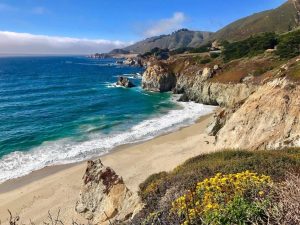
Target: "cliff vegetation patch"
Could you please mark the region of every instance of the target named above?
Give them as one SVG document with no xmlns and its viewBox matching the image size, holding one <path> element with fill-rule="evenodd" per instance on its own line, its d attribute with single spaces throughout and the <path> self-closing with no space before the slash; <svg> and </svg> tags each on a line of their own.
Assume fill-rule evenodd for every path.
<svg viewBox="0 0 300 225">
<path fill-rule="evenodd" d="M 235 224 L 234 221 L 243 218 L 246 220 L 250 218 L 259 218 L 259 220 L 272 219 L 274 224 L 289 224 L 282 222 L 286 219 L 283 212 L 287 206 L 283 206 L 283 198 L 278 197 L 278 189 L 282 190 L 281 186 L 288 178 L 289 173 L 296 174 L 296 178 L 292 178 L 294 186 L 300 174 L 300 149 L 285 149 L 278 151 L 257 151 L 253 152 L 238 150 L 227 150 L 205 155 L 200 155 L 189 160 L 172 171 L 168 173 L 165 172 L 152 175 L 140 185 L 140 194 L 145 207 L 134 219 L 133 224 Z M 276 215 L 280 215 L 280 223 L 275 221 Z M 269 207 L 271 203 L 277 204 L 275 208 Z M 266 196 L 274 192 L 270 199 Z M 294 201 L 292 204 L 296 207 L 298 203 Z M 299 181 L 296 187 L 300 190 Z M 255 224 L 246 222 L 241 224 Z M 232 220 L 226 222 L 225 218 Z M 206 222 L 211 221 L 211 223 L 204 223 L 204 219 Z M 296 195 L 300 195 L 298 191 Z M 294 211 L 292 214 L 296 215 Z"/>
</svg>

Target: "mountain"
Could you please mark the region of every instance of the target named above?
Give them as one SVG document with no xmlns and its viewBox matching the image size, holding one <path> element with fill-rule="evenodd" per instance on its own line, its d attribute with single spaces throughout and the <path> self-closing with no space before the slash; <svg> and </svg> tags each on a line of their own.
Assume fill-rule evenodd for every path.
<svg viewBox="0 0 300 225">
<path fill-rule="evenodd" d="M 130 52 L 126 50 L 122 49 L 115 49 L 111 51 L 107 54 L 129 54 Z"/>
<path fill-rule="evenodd" d="M 300 0 L 290 0 L 285 3 L 279 7 L 275 9 L 269 10 L 254 14 L 236 21 L 226 26 L 222 29 L 216 32 L 212 37 L 212 39 L 234 41 L 244 39 L 252 35 L 264 32 L 275 32 L 279 33 L 286 32 L 292 29 L 297 27 L 299 25 L 300 5 Z"/>
<path fill-rule="evenodd" d="M 186 29 L 182 29 L 167 35 L 163 35 L 152 37 L 136 43 L 132 45 L 125 48 L 124 49 L 125 51 L 129 51 L 133 53 L 144 53 L 149 51 L 156 47 L 163 49 L 167 48 L 171 50 L 183 47 L 197 47 L 201 45 L 204 41 L 209 39 L 212 35 L 214 33 L 210 32 L 196 31 L 191 31 Z"/>
<path fill-rule="evenodd" d="M 217 40 L 238 41 L 249 37 L 253 35 L 265 32 L 272 32 L 281 33 L 289 31 L 299 26 L 300 24 L 300 0 L 289 0 L 277 8 L 253 14 L 253 15 L 240 19 L 226 26 L 215 33 L 203 31 L 191 31 L 187 29 L 182 29 L 167 35 L 162 35 L 148 38 L 142 41 L 140 41 L 123 49 L 124 52 L 137 53 L 144 53 L 152 50 L 152 49 L 157 47 L 161 49 L 167 48 L 171 50 L 177 49 L 183 47 L 198 47 L 209 42 L 210 41 Z"/>
</svg>

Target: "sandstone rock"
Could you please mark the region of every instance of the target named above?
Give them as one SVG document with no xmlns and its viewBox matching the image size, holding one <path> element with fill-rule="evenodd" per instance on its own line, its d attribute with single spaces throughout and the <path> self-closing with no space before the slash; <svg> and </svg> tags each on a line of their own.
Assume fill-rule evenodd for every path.
<svg viewBox="0 0 300 225">
<path fill-rule="evenodd" d="M 93 224 L 116 224 L 122 221 L 126 221 L 132 218 L 141 208 L 141 204 L 137 194 L 132 193 L 125 185 L 122 178 L 115 173 L 112 169 L 103 165 L 100 159 L 93 161 L 88 161 L 87 169 L 83 177 L 83 184 L 80 195 L 80 198 L 76 205 L 76 211 L 91 222 Z"/>
<path fill-rule="evenodd" d="M 220 69 L 219 65 L 214 65 L 213 70 L 216 71 Z"/>
<path fill-rule="evenodd" d="M 216 40 L 212 43 L 211 48 L 213 50 L 222 49 L 222 47 L 219 42 L 219 41 Z"/>
<path fill-rule="evenodd" d="M 248 98 L 251 94 L 257 90 L 258 86 L 250 83 L 249 84 L 245 83 L 232 84 L 224 83 L 217 83 L 213 82 L 205 81 L 202 76 L 179 76 L 177 79 L 176 86 L 174 90 L 175 93 L 184 93 L 184 98 L 187 100 L 194 101 L 198 103 L 202 103 L 212 105 L 216 105 L 230 107 L 234 107 L 238 103 Z"/>
<path fill-rule="evenodd" d="M 220 129 L 224 126 L 226 122 L 228 117 L 229 117 L 228 114 L 229 114 L 226 109 L 222 108 L 218 110 L 214 113 L 214 115 L 212 121 L 209 123 L 207 128 L 206 129 L 206 133 L 211 136 L 216 136 Z"/>
<path fill-rule="evenodd" d="M 174 93 L 183 94 L 180 100 L 185 101 L 195 101 L 195 102 L 213 105 L 217 105 L 231 107 L 249 97 L 253 92 L 257 90 L 258 86 L 250 83 L 237 83 L 239 84 L 221 83 L 209 82 L 209 78 L 211 78 L 215 71 L 207 67 L 205 68 L 195 68 L 193 75 L 188 75 L 181 73 L 173 73 L 171 69 L 169 69 L 171 63 L 164 63 L 157 61 L 149 61 L 148 66 L 143 75 L 142 84 L 143 89 L 151 91 L 162 92 L 173 90 Z"/>
<path fill-rule="evenodd" d="M 219 132 L 217 138 L 217 148 L 229 148 L 252 149 L 279 149 L 285 147 L 300 147 L 300 97 L 300 87 L 285 79 L 276 79 L 259 88 L 256 92 L 249 97 L 245 102 L 230 118 Z"/>
<path fill-rule="evenodd" d="M 143 64 L 142 60 L 138 57 L 136 58 L 128 58 L 123 61 L 124 66 L 125 65 L 134 66 L 143 66 Z"/>
<path fill-rule="evenodd" d="M 134 63 L 134 61 L 130 58 L 129 58 L 125 60 L 124 59 L 123 64 L 128 65 L 133 65 Z"/>
<path fill-rule="evenodd" d="M 203 70 L 202 74 L 202 78 L 203 80 L 207 80 L 207 79 L 211 78 L 213 73 L 211 69 L 207 67 L 206 66 Z"/>
<path fill-rule="evenodd" d="M 173 90 L 176 84 L 176 78 L 175 74 L 174 74 L 168 70 L 167 66 L 163 64 L 150 64 L 152 65 L 148 66 L 142 77 L 142 88 L 149 91 L 161 92 L 165 92 Z"/>
<path fill-rule="evenodd" d="M 127 78 L 120 76 L 118 79 L 117 83 L 116 84 L 120 86 L 126 87 L 127 88 L 131 88 L 137 86 L 134 84 Z"/>
</svg>

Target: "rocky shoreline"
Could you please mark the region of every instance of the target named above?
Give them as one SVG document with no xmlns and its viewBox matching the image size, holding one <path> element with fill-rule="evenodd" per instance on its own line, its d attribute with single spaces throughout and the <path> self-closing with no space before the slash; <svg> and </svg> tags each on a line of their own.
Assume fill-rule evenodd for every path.
<svg viewBox="0 0 300 225">
<path fill-rule="evenodd" d="M 180 71 L 176 71 L 173 66 L 182 63 L 178 59 L 167 61 L 156 61 L 152 59 L 147 65 L 148 66 L 142 77 L 142 86 L 145 90 L 157 92 L 162 92 L 171 91 L 177 94 L 182 94 L 180 101 L 193 101 L 200 103 L 211 105 L 217 105 L 222 107 L 216 114 L 208 129 L 208 133 L 215 136 L 216 144 L 217 148 L 250 149 L 254 150 L 261 149 L 280 149 L 286 147 L 296 147 L 300 146 L 300 114 L 299 109 L 300 103 L 298 98 L 300 90 L 295 82 L 286 78 L 286 75 L 292 65 L 300 60 L 296 58 L 285 64 L 266 73 L 272 73 L 272 76 L 265 74 L 259 75 L 265 79 L 258 81 L 254 76 L 248 75 L 244 77 L 238 82 L 221 82 L 216 80 L 215 77 L 224 76 L 224 72 L 219 65 L 213 65 L 200 67 L 191 66 L 190 60 L 185 60 L 184 64 Z"/>
</svg>

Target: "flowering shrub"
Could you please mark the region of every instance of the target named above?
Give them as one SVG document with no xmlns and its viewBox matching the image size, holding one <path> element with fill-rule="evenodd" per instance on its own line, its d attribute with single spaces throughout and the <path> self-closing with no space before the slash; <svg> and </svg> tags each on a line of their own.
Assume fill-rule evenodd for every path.
<svg viewBox="0 0 300 225">
<path fill-rule="evenodd" d="M 246 172 L 224 175 L 219 173 L 214 177 L 198 183 L 195 189 L 190 191 L 184 195 L 175 200 L 172 205 L 172 209 L 182 220 L 182 224 L 186 225 L 197 224 L 248 224 L 251 222 L 264 222 L 264 210 L 270 205 L 272 194 L 272 181 L 269 176 L 261 175 L 247 171 Z"/>
</svg>

